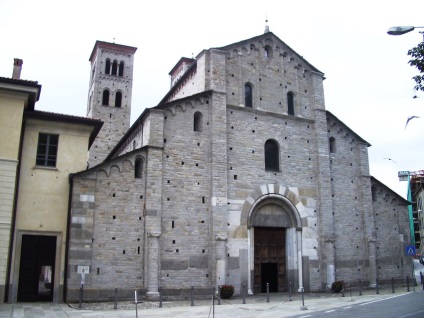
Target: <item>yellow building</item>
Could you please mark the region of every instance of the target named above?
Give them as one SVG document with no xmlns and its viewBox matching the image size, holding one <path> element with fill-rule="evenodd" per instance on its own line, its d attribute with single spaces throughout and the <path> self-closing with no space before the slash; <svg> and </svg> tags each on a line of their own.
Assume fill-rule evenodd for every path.
<svg viewBox="0 0 424 318">
<path fill-rule="evenodd" d="M 68 228 L 69 175 L 87 168 L 87 152 L 102 125 L 102 121 L 80 117 L 37 111 L 33 107 L 39 98 L 41 87 L 37 82 L 20 80 L 18 75 L 11 79 L 0 77 L 0 241 L 1 255 L 6 257 L 0 257 L 0 292 L 1 300 L 6 302 L 47 300 L 57 302 L 63 299 L 63 285 L 65 281 L 66 240 Z M 15 68 L 22 65 L 22 60 L 15 60 Z"/>
</svg>

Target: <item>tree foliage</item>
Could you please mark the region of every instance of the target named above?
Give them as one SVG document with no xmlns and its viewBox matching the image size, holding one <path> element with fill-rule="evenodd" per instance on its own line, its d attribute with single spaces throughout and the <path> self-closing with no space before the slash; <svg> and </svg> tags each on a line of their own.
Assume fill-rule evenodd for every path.
<svg viewBox="0 0 424 318">
<path fill-rule="evenodd" d="M 412 78 L 415 82 L 415 84 L 414 89 L 418 91 L 420 91 L 418 90 L 424 91 L 424 41 L 420 43 L 415 47 L 409 50 L 407 54 L 413 58 L 408 63 L 412 66 L 417 68 L 420 74 L 415 76 Z M 419 32 L 422 33 L 424 36 L 424 32 Z"/>
</svg>

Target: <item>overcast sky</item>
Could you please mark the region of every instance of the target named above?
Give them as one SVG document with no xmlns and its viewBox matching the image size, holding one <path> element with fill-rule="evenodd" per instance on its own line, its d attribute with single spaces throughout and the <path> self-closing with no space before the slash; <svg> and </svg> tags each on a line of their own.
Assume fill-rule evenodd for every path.
<svg viewBox="0 0 424 318">
<path fill-rule="evenodd" d="M 406 198 L 407 183 L 398 181 L 397 172 L 401 170 L 415 171 L 424 169 L 424 93 L 414 99 L 412 76 L 417 73 L 408 63 L 407 51 L 422 41 L 423 37 L 417 30 L 401 36 L 389 36 L 386 32 L 389 27 L 399 25 L 424 26 L 424 1 L 362 0 L 350 1 L 332 0 L 260 1 L 238 0 L 188 1 L 73 0 L 0 0 L 0 77 L 11 77 L 14 57 L 23 59 L 22 79 L 38 81 L 42 86 L 41 98 L 35 109 L 81 116 L 86 116 L 88 85 L 90 70 L 89 56 L 97 39 L 136 47 L 132 103 L 132 123 L 145 108 L 156 106 L 170 88 L 169 72 L 181 57 L 194 57 L 203 49 L 223 46 L 263 34 L 266 16 L 271 31 L 314 66 L 325 74 L 324 86 L 327 109 L 369 143 L 370 174 Z M 413 115 L 422 117 L 411 121 L 405 130 L 405 124 L 408 117 Z"/>
</svg>

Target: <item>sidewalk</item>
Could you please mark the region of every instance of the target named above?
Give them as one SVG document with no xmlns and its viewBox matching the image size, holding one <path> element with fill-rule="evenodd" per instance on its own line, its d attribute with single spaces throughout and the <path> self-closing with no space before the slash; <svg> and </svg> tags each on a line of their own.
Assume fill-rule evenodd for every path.
<svg viewBox="0 0 424 318">
<path fill-rule="evenodd" d="M 28 303 L 6 304 L 0 305 L 0 317 L 13 317 L 17 318 L 40 317 L 133 317 L 146 317 L 157 318 L 161 317 L 174 318 L 201 318 L 205 317 L 234 318 L 252 318 L 261 317 L 265 318 L 286 317 L 297 315 L 311 315 L 314 311 L 325 310 L 342 310 L 347 307 L 358 305 L 362 303 L 401 296 L 407 293 L 406 288 L 398 287 L 393 294 L 391 288 L 386 287 L 377 294 L 375 290 L 365 290 L 360 297 L 357 290 L 352 290 L 352 297 L 348 290 L 343 298 L 342 294 L 322 293 L 310 293 L 304 295 L 304 302 L 300 294 L 295 294 L 290 302 L 287 293 L 277 294 L 271 294 L 268 302 L 265 294 L 246 297 L 246 304 L 243 304 L 243 299 L 239 297 L 221 301 L 221 305 L 217 305 L 217 299 L 212 307 L 212 300 L 195 300 L 192 307 L 190 301 L 182 301 L 163 302 L 163 307 L 159 309 L 159 303 L 148 303 L 152 308 L 139 308 L 147 305 L 146 302 L 137 306 L 137 314 L 135 304 L 126 303 L 131 309 L 122 310 L 118 302 L 118 309 L 102 310 L 87 310 L 88 304 L 83 304 L 82 309 L 78 309 L 78 304 L 71 306 L 64 304 L 40 303 Z M 415 287 L 415 292 L 423 292 L 422 287 L 419 285 Z M 411 286 L 410 292 L 414 292 Z"/>
</svg>

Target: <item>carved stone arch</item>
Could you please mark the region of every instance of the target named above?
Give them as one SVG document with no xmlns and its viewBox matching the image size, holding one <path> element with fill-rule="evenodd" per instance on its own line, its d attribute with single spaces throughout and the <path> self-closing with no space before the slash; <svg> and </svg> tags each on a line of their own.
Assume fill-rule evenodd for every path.
<svg viewBox="0 0 424 318">
<path fill-rule="evenodd" d="M 300 216 L 295 206 L 288 198 L 283 195 L 270 193 L 261 197 L 252 205 L 247 222 L 247 227 L 250 228 L 254 226 L 269 227 L 280 227 L 301 229 L 302 225 Z"/>
<path fill-rule="evenodd" d="M 183 112 L 185 112 L 185 107 L 183 105 L 179 104 L 178 103 L 175 107 L 175 112 L 176 114 L 178 109 L 179 109 Z"/>
<path fill-rule="evenodd" d="M 128 167 L 131 171 L 133 169 L 134 165 L 133 166 L 133 162 L 130 158 L 126 158 L 124 159 L 123 159 L 121 163 L 122 167 L 122 171 L 128 171 Z"/>
<path fill-rule="evenodd" d="M 173 109 L 169 108 L 167 109 L 165 109 L 164 112 L 164 117 L 168 116 L 169 115 L 175 116 L 175 111 Z"/>
<path fill-rule="evenodd" d="M 235 56 L 239 55 L 238 54 L 238 50 L 236 49 L 235 49 L 232 51 L 232 55 Z"/>
<path fill-rule="evenodd" d="M 116 164 L 111 164 L 109 168 L 109 176 L 111 176 L 113 172 L 117 171 L 119 173 L 123 172 L 122 171 L 122 167 L 120 162 L 120 164 L 114 163 Z"/>
<path fill-rule="evenodd" d="M 246 47 L 242 47 L 241 50 L 242 55 L 247 55 L 249 51 Z"/>
<path fill-rule="evenodd" d="M 204 104 L 204 98 L 201 98 L 199 97 L 195 99 L 193 104 L 193 108 L 194 107 L 200 106 Z"/>
<path fill-rule="evenodd" d="M 101 168 L 102 169 L 98 169 L 96 172 L 96 178 L 98 178 L 102 177 L 103 174 L 105 178 L 108 178 L 109 176 L 108 171 L 105 169 Z"/>
<path fill-rule="evenodd" d="M 256 210 L 262 208 L 268 201 L 270 204 L 274 204 L 279 207 L 284 207 L 284 213 L 290 217 L 290 221 L 293 226 L 298 229 L 302 228 L 301 217 L 305 210 L 305 208 L 298 196 L 293 190 L 282 185 L 276 184 L 267 184 L 256 187 L 247 198 L 243 206 L 241 215 L 240 224 L 249 227 L 253 226 L 252 221 L 252 216 L 254 216 Z"/>
<path fill-rule="evenodd" d="M 188 102 L 185 102 L 184 106 L 186 109 L 190 107 L 193 108 L 194 108 L 195 104 L 190 101 L 186 101 Z"/>
</svg>

